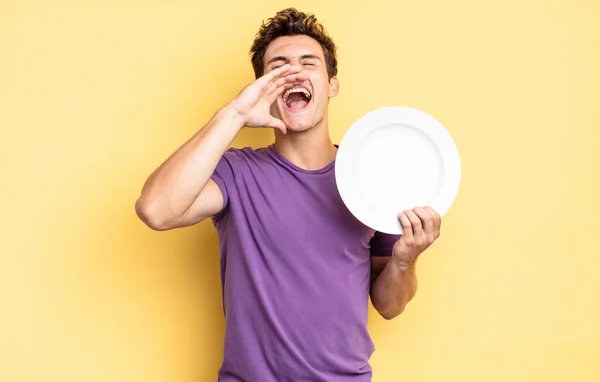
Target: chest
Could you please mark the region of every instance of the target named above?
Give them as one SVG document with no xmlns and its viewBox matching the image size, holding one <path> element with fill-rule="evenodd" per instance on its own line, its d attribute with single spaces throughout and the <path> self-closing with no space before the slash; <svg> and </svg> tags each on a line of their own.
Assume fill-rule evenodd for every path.
<svg viewBox="0 0 600 382">
<path fill-rule="evenodd" d="M 369 249 L 369 242 L 375 232 L 356 219 L 345 206 L 336 187 L 334 170 L 321 174 L 299 174 L 283 170 L 272 169 L 264 172 L 248 172 L 236 180 L 238 204 L 244 207 L 244 214 L 247 224 L 251 225 L 253 235 L 259 240 L 277 245 L 292 246 L 324 251 L 350 251 L 362 255 Z"/>
</svg>

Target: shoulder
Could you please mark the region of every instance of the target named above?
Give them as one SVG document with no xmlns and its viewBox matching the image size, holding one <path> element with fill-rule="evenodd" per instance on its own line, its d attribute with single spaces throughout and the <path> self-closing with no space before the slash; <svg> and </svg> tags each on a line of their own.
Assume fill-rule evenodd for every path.
<svg viewBox="0 0 600 382">
<path fill-rule="evenodd" d="M 239 157 L 237 158 L 241 158 L 264 157 L 268 155 L 269 147 L 270 146 L 255 148 L 247 146 L 238 148 L 234 147 L 230 147 L 225 153 L 225 155 Z"/>
<path fill-rule="evenodd" d="M 270 165 L 273 160 L 268 147 L 255 148 L 249 147 L 238 148 L 232 147 L 227 150 L 220 159 L 215 170 L 216 174 L 224 178 L 233 180 L 237 177 L 255 173 L 258 171 L 259 173 Z"/>
<path fill-rule="evenodd" d="M 231 147 L 225 152 L 223 156 L 223 160 L 230 162 L 231 164 L 238 163 L 259 163 L 270 158 L 269 147 L 262 147 L 258 148 L 246 147 L 239 148 Z"/>
</svg>

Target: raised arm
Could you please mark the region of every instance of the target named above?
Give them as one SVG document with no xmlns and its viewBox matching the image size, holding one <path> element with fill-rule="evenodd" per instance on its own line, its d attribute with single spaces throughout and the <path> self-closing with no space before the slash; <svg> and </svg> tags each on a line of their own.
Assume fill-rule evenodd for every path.
<svg viewBox="0 0 600 382">
<path fill-rule="evenodd" d="M 299 73 L 300 68 L 286 65 L 269 72 L 243 89 L 238 96 L 217 112 L 205 126 L 177 150 L 152 173 L 145 183 L 135 206 L 136 212 L 140 219 L 154 230 L 166 230 L 195 224 L 219 212 L 223 207 L 223 197 L 216 184 L 210 179 L 219 161 L 242 127 L 268 127 L 280 129 L 285 134 L 286 128 L 282 121 L 271 116 L 269 109 L 271 105 L 285 90 L 306 79 L 304 74 Z"/>
</svg>

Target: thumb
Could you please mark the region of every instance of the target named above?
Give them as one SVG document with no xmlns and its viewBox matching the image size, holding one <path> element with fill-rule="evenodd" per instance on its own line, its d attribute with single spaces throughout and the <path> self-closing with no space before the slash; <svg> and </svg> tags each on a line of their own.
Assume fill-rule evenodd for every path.
<svg viewBox="0 0 600 382">
<path fill-rule="evenodd" d="M 271 118 L 268 125 L 279 130 L 284 134 L 286 134 L 287 130 L 287 128 L 283 121 L 279 119 L 272 117 Z"/>
</svg>

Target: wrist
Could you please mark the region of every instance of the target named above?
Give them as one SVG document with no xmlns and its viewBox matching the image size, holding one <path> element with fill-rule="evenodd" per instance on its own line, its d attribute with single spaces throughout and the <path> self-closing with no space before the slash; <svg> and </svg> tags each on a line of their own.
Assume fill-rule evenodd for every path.
<svg viewBox="0 0 600 382">
<path fill-rule="evenodd" d="M 245 121 L 243 117 L 239 113 L 232 105 L 228 104 L 220 109 L 217 113 L 216 118 L 226 121 L 229 126 L 235 127 L 238 131 L 242 129 L 245 125 Z"/>
<path fill-rule="evenodd" d="M 393 257 L 393 260 L 397 267 L 398 267 L 402 270 L 409 270 L 414 268 L 415 267 L 416 259 L 410 260 Z"/>
</svg>

